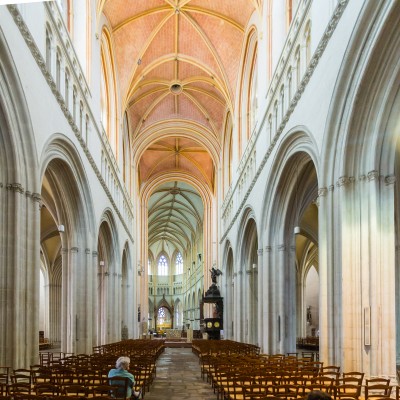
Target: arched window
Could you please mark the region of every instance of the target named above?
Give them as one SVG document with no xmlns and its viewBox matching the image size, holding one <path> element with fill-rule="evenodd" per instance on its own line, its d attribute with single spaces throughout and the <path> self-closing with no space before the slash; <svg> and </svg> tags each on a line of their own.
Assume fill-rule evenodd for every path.
<svg viewBox="0 0 400 400">
<path fill-rule="evenodd" d="M 86 143 L 88 142 L 89 128 L 89 116 L 90 115 L 86 114 L 85 119 L 85 131 L 86 139 Z"/>
<path fill-rule="evenodd" d="M 272 115 L 270 114 L 268 118 L 268 128 L 270 142 L 272 139 L 273 132 L 272 121 Z"/>
<path fill-rule="evenodd" d="M 67 108 L 69 108 L 69 93 L 70 87 L 69 89 L 70 83 L 70 74 L 68 69 L 66 69 L 65 72 L 65 89 L 64 87 L 65 93 L 65 97 L 64 95 L 65 101 Z"/>
<path fill-rule="evenodd" d="M 312 22 L 308 21 L 305 30 L 305 34 L 304 32 L 306 47 L 305 45 L 306 59 L 306 65 L 308 66 L 310 62 L 311 56 L 311 23 Z"/>
<path fill-rule="evenodd" d="M 178 252 L 176 258 L 176 274 L 182 274 L 183 272 L 183 260 L 182 256 L 180 252 Z"/>
<path fill-rule="evenodd" d="M 285 100 L 284 85 L 282 85 L 280 91 L 280 97 L 281 115 L 281 119 L 282 121 L 285 113 Z"/>
<path fill-rule="evenodd" d="M 49 30 L 47 28 L 46 31 L 46 66 L 48 71 L 51 71 L 51 34 Z"/>
<path fill-rule="evenodd" d="M 59 49 L 57 49 L 56 58 L 56 84 L 57 90 L 59 90 L 60 92 L 61 82 L 61 53 Z"/>
<path fill-rule="evenodd" d="M 77 108 L 77 90 L 76 86 L 73 86 L 73 100 L 72 109 L 73 119 L 76 124 Z"/>
<path fill-rule="evenodd" d="M 287 75 L 287 79 L 288 95 L 288 100 L 289 104 L 290 104 L 292 97 L 292 71 L 290 68 Z"/>
<path fill-rule="evenodd" d="M 296 70 L 296 80 L 297 88 L 300 84 L 301 78 L 301 65 L 300 60 L 301 62 L 300 55 L 300 46 L 298 46 L 296 50 L 295 56 Z"/>
<path fill-rule="evenodd" d="M 257 71 L 256 67 L 257 61 L 257 57 L 255 53 L 251 74 L 250 90 L 249 101 L 249 121 L 248 138 L 251 137 L 256 124 L 256 119 L 258 107 L 257 88 Z"/>
<path fill-rule="evenodd" d="M 80 109 L 79 113 L 80 111 L 79 118 L 79 127 L 80 129 L 79 128 L 80 133 L 82 133 L 83 125 L 83 111 L 84 105 L 83 107 L 83 103 L 81 100 L 80 105 Z"/>
<path fill-rule="evenodd" d="M 160 256 L 158 263 L 158 275 L 163 276 L 167 276 L 168 274 L 168 263 L 166 258 L 163 254 L 162 256 Z"/>
</svg>

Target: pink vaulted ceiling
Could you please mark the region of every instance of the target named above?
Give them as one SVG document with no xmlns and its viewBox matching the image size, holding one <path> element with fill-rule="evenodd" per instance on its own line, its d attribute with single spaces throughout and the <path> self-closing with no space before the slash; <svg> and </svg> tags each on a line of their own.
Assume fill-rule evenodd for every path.
<svg viewBox="0 0 400 400">
<path fill-rule="evenodd" d="M 228 110 L 232 110 L 237 82 L 239 78 L 239 69 L 245 29 L 251 15 L 258 5 L 258 0 L 102 0 L 100 6 L 112 28 L 115 63 L 121 101 L 127 112 L 132 143 L 142 143 L 153 124 L 171 126 L 184 124 L 186 129 L 201 126 L 204 134 L 221 148 L 224 122 Z M 141 186 L 157 174 L 180 170 L 203 181 L 214 191 L 214 172 L 216 168 L 210 155 L 211 151 L 200 144 L 206 141 L 185 139 L 177 127 L 177 137 L 158 138 L 143 151 L 138 167 Z"/>
</svg>

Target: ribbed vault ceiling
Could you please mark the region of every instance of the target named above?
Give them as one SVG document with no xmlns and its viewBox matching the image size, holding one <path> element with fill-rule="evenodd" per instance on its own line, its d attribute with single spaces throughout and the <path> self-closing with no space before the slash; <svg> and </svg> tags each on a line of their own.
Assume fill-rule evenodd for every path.
<svg viewBox="0 0 400 400">
<path fill-rule="evenodd" d="M 259 0 L 100 0 L 98 12 L 103 12 L 109 23 L 114 49 L 114 62 L 122 108 L 126 111 L 134 154 L 141 154 L 137 161 L 139 187 L 143 187 L 159 175 L 171 174 L 178 171 L 201 182 L 212 193 L 216 193 L 214 173 L 218 167 L 215 153 L 219 155 L 223 144 L 224 125 L 228 111 L 233 112 L 239 76 L 240 62 L 245 30 L 252 13 L 259 7 Z M 169 222 L 164 218 L 150 218 L 151 233 L 149 244 L 162 237 L 168 237 L 180 244 L 187 242 L 194 224 L 193 214 L 202 214 L 202 208 L 194 208 L 186 198 L 187 207 L 182 207 L 176 200 L 181 197 L 168 194 L 169 204 L 161 209 L 174 217 Z M 135 148 L 143 143 L 156 126 L 160 135 L 138 153 Z M 152 204 L 163 203 L 154 199 L 169 192 L 161 190 L 152 196 Z M 187 132 L 197 132 L 188 136 Z M 207 146 L 214 145 L 212 150 Z"/>
<path fill-rule="evenodd" d="M 171 182 L 160 185 L 152 195 L 148 203 L 149 234 L 148 238 L 149 248 L 155 256 L 164 250 L 168 253 L 172 253 L 176 248 L 182 252 L 193 242 L 202 226 L 203 216 L 203 206 L 201 198 L 199 194 L 194 188 L 187 184 L 182 182 Z"/>
</svg>

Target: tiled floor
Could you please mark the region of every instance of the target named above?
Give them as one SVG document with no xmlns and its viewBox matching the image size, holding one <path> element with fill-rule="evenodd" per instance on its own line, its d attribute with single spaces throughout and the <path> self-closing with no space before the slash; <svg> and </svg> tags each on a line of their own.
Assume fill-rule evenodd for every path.
<svg viewBox="0 0 400 400">
<path fill-rule="evenodd" d="M 193 354 L 191 348 L 166 348 L 164 353 L 160 357 L 157 363 L 157 375 L 150 389 L 144 396 L 144 400 L 216 400 L 216 395 L 210 385 L 201 379 L 200 365 L 198 361 L 198 357 Z"/>
</svg>

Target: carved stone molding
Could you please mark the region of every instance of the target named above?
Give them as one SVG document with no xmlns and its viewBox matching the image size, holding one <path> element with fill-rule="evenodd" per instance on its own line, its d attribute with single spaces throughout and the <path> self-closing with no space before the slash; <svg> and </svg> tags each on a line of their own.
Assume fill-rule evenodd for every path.
<svg viewBox="0 0 400 400">
<path fill-rule="evenodd" d="M 329 193 L 330 192 L 333 192 L 335 187 L 334 185 L 330 185 L 328 188 Z"/>
<path fill-rule="evenodd" d="M 281 244 L 277 246 L 278 250 L 278 251 L 282 252 L 280 251 L 285 252 L 286 250 L 286 246 L 285 244 Z"/>
<path fill-rule="evenodd" d="M 89 248 L 86 248 L 85 250 L 85 254 L 90 254 L 91 252 Z"/>
<path fill-rule="evenodd" d="M 266 252 L 271 252 L 272 250 L 272 246 L 265 246 L 265 248 L 264 248 Z"/>
<path fill-rule="evenodd" d="M 41 195 L 40 193 L 32 193 L 32 196 L 31 197 L 33 201 L 41 203 L 42 200 Z"/>
<path fill-rule="evenodd" d="M 374 181 L 379 179 L 379 172 L 377 170 L 373 170 L 373 171 L 368 172 L 367 177 L 368 177 L 368 181 Z"/>
<path fill-rule="evenodd" d="M 62 248 L 61 251 L 62 254 L 68 254 L 69 250 L 68 248 Z"/>
<path fill-rule="evenodd" d="M 257 252 L 258 256 L 262 256 L 263 254 L 263 249 L 261 248 L 257 250 Z"/>
<path fill-rule="evenodd" d="M 79 248 L 77 247 L 72 247 L 71 249 L 71 253 L 74 253 L 75 254 L 79 252 Z"/>
<path fill-rule="evenodd" d="M 24 193 L 24 189 L 20 183 L 11 183 L 13 184 L 8 184 L 6 185 L 6 189 L 15 193 L 19 193 L 23 194 Z"/>
<path fill-rule="evenodd" d="M 98 256 L 98 252 L 96 251 L 92 251 L 92 255 L 93 257 L 97 257 Z"/>
<path fill-rule="evenodd" d="M 318 191 L 318 197 L 323 197 L 327 195 L 328 191 L 329 190 L 325 187 L 321 188 L 319 188 Z"/>
<path fill-rule="evenodd" d="M 394 175 L 389 175 L 384 178 L 384 181 L 386 185 L 391 185 L 395 183 L 396 181 L 396 176 Z"/>
<path fill-rule="evenodd" d="M 354 182 L 354 177 L 342 176 L 338 178 L 337 185 L 338 187 L 342 187 L 350 184 Z"/>
</svg>

